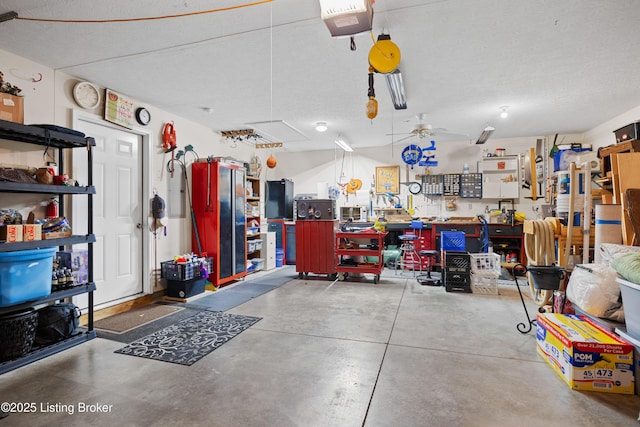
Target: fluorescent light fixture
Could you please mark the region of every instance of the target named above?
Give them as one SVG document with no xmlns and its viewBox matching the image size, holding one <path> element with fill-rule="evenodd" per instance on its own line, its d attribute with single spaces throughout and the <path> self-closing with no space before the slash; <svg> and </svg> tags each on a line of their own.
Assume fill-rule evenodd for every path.
<svg viewBox="0 0 640 427">
<path fill-rule="evenodd" d="M 401 73 L 399 69 L 397 69 L 390 73 L 384 74 L 388 87 L 393 104 L 396 110 L 406 109 L 407 107 L 406 99 L 403 81 Z"/>
<path fill-rule="evenodd" d="M 490 126 L 488 126 L 484 128 L 484 129 L 476 142 L 476 144 L 482 144 L 486 143 L 486 142 L 492 134 L 494 132 L 495 128 Z"/>
<path fill-rule="evenodd" d="M 327 123 L 325 122 L 317 122 L 315 128 L 316 131 L 321 132 L 325 132 L 328 128 Z"/>
<path fill-rule="evenodd" d="M 507 111 L 509 107 L 507 106 L 503 106 L 499 108 L 500 112 L 501 110 L 500 117 L 504 119 L 508 117 L 508 111 Z"/>
<path fill-rule="evenodd" d="M 336 146 L 337 145 L 345 151 L 349 152 L 353 152 L 353 148 L 348 144 L 347 143 L 341 135 L 337 135 L 339 136 L 335 139 Z"/>
<path fill-rule="evenodd" d="M 332 36 L 337 37 L 349 36 L 369 31 L 372 29 L 373 11 L 371 0 L 319 0 L 321 11 L 321 16 Z"/>
</svg>

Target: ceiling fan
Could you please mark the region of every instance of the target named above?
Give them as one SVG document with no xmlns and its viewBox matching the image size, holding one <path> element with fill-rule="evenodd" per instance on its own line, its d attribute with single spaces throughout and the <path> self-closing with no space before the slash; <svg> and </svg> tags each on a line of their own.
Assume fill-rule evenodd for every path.
<svg viewBox="0 0 640 427">
<path fill-rule="evenodd" d="M 387 134 L 387 136 L 393 136 L 406 135 L 400 139 L 392 142 L 394 143 L 404 141 L 413 138 L 421 139 L 430 138 L 435 136 L 444 134 L 449 135 L 456 135 L 469 137 L 465 134 L 450 132 L 444 128 L 435 128 L 429 124 L 425 124 L 424 121 L 426 113 L 421 113 L 416 116 L 418 119 L 418 125 L 414 129 L 407 133 L 395 133 Z"/>
</svg>

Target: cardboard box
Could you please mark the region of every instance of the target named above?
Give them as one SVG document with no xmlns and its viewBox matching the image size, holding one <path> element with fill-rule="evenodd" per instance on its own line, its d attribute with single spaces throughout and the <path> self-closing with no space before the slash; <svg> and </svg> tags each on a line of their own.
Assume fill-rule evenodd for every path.
<svg viewBox="0 0 640 427">
<path fill-rule="evenodd" d="M 23 224 L 6 224 L 0 227 L 0 240 L 7 242 L 5 243 L 18 242 L 23 242 Z"/>
<path fill-rule="evenodd" d="M 46 240 L 51 239 L 64 238 L 72 236 L 72 230 L 68 230 L 66 231 L 49 232 L 41 233 L 42 239 Z"/>
<path fill-rule="evenodd" d="M 0 119 L 17 123 L 24 124 L 24 110 L 23 97 L 16 96 L 5 93 L 0 93 Z"/>
<path fill-rule="evenodd" d="M 640 372 L 640 340 L 636 339 L 630 335 L 629 335 L 627 331 L 615 327 L 615 332 L 624 340 L 630 343 L 634 346 L 634 362 L 635 372 Z M 635 394 L 640 396 L 640 382 L 636 381 L 635 388 Z"/>
<path fill-rule="evenodd" d="M 537 314 L 537 352 L 572 389 L 584 391 L 595 391 L 626 394 L 635 394 L 634 368 L 634 347 L 591 321 L 585 317 L 553 313 Z"/>
<path fill-rule="evenodd" d="M 23 241 L 31 241 L 42 240 L 42 228 L 41 224 L 23 224 Z"/>
<path fill-rule="evenodd" d="M 88 283 L 88 251 L 83 249 L 75 249 L 69 250 L 59 251 L 56 253 L 55 260 L 59 267 L 71 268 L 73 277 L 76 284 L 80 285 Z"/>
</svg>

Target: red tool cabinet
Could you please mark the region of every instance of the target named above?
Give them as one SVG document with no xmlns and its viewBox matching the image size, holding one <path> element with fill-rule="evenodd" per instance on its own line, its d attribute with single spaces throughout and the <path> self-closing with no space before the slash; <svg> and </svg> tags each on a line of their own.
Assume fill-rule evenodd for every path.
<svg viewBox="0 0 640 427">
<path fill-rule="evenodd" d="M 336 278 L 335 253 L 335 234 L 338 228 L 338 221 L 334 220 L 300 220 L 295 222 L 296 262 L 296 270 L 299 278 L 308 277 L 308 273 L 321 274 L 325 274 L 332 280 Z"/>
<path fill-rule="evenodd" d="M 233 161 L 222 160 L 200 161 L 192 164 L 192 196 L 193 215 L 192 250 L 200 255 L 213 257 L 213 271 L 210 272 L 209 279 L 214 285 L 219 286 L 246 276 L 246 234 L 245 199 L 246 195 L 245 170 L 242 164 Z"/>
</svg>

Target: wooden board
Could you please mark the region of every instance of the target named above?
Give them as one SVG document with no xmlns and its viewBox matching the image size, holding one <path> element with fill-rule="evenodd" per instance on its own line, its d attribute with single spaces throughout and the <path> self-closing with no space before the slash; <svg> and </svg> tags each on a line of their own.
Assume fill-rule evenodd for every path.
<svg viewBox="0 0 640 427">
<path fill-rule="evenodd" d="M 621 204 L 622 214 L 622 232 L 624 245 L 632 245 L 634 232 L 633 224 L 632 220 L 627 211 L 628 204 L 626 198 L 626 190 L 631 189 L 640 188 L 640 170 L 637 166 L 640 161 L 640 152 L 627 153 L 615 154 L 611 156 L 612 164 L 614 191 L 614 203 Z"/>
<path fill-rule="evenodd" d="M 634 246 L 640 246 L 640 189 L 636 188 L 628 188 L 625 193 L 625 199 L 627 207 L 625 214 L 629 219 L 633 233 L 633 236 L 630 244 Z"/>
</svg>

